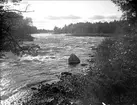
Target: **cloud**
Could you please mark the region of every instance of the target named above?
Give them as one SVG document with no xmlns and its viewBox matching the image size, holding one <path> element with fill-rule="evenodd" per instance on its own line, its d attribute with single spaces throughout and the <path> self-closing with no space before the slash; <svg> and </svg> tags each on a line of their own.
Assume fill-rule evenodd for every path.
<svg viewBox="0 0 137 105">
<path fill-rule="evenodd" d="M 121 18 L 115 15 L 111 15 L 113 16 L 109 16 L 105 17 L 108 19 L 112 19 L 115 20 Z"/>
<path fill-rule="evenodd" d="M 61 17 L 64 19 L 81 19 L 81 17 L 72 15 L 67 16 Z"/>
<path fill-rule="evenodd" d="M 100 20 L 105 19 L 105 16 L 101 15 L 95 15 L 95 16 L 88 18 L 91 19 L 96 20 Z"/>
<path fill-rule="evenodd" d="M 81 19 L 81 17 L 72 15 L 67 15 L 69 16 L 51 16 L 45 17 L 45 19 L 54 20 L 67 19 Z"/>
<path fill-rule="evenodd" d="M 89 19 L 96 20 L 118 20 L 120 17 L 116 15 L 105 16 L 103 15 L 96 15 L 94 16 L 89 18 Z"/>
<path fill-rule="evenodd" d="M 55 16 L 49 16 L 44 18 L 47 18 L 45 19 L 53 20 L 57 20 L 61 19 L 61 17 Z"/>
</svg>

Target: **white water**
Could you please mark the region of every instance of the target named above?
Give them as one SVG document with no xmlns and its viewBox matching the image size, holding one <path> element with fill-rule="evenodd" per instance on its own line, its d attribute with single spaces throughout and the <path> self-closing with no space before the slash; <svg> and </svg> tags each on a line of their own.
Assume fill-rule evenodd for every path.
<svg viewBox="0 0 137 105">
<path fill-rule="evenodd" d="M 10 53 L 6 54 L 8 55 L 6 59 L 1 59 L 0 61 L 0 65 L 1 73 L 0 78 L 1 82 L 0 85 L 1 103 L 7 105 L 11 103 L 14 100 L 18 99 L 23 96 L 27 95 L 28 92 L 26 88 L 24 90 L 23 88 L 30 84 L 46 80 L 49 82 L 58 80 L 56 75 L 64 71 L 69 71 L 75 73 L 79 73 L 84 72 L 85 69 L 86 71 L 86 67 L 82 67 L 80 64 L 75 67 L 71 66 L 69 66 L 67 61 L 71 53 L 73 53 L 77 55 L 80 59 L 81 60 L 81 64 L 83 63 L 87 63 L 88 65 L 87 59 L 89 59 L 89 54 L 93 53 L 92 49 L 89 47 L 94 46 L 98 46 L 96 45 L 100 43 L 103 38 L 97 37 L 83 37 L 65 36 L 64 34 L 60 35 L 46 34 L 34 34 L 35 38 L 36 38 L 34 42 L 27 42 L 30 43 L 34 43 L 40 45 L 41 49 L 39 52 L 38 56 L 32 57 L 34 56 L 26 55 L 22 56 L 24 57 L 18 57 Z"/>
</svg>

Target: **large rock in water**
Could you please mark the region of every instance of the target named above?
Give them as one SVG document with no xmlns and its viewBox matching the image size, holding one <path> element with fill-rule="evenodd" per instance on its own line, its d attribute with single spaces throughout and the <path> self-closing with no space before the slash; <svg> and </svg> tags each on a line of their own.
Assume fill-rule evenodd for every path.
<svg viewBox="0 0 137 105">
<path fill-rule="evenodd" d="M 80 63 L 80 59 L 74 54 L 71 54 L 68 60 L 68 63 L 72 65 L 75 64 L 79 64 Z"/>
</svg>

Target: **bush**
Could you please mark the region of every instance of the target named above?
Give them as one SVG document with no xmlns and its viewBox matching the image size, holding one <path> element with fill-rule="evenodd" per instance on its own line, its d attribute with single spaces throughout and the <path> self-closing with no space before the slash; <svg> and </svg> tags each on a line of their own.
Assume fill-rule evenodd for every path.
<svg viewBox="0 0 137 105">
<path fill-rule="evenodd" d="M 94 72 L 92 71 L 93 72 L 92 75 L 94 74 L 95 81 L 99 84 L 99 90 L 101 94 L 98 94 L 98 96 L 103 102 L 113 104 L 120 104 L 125 103 L 125 104 L 129 103 L 130 104 L 137 103 L 136 101 L 137 93 L 137 63 L 136 65 L 137 59 L 137 34 L 135 33 L 130 36 L 125 36 L 117 38 L 108 38 L 103 41 L 98 47 L 96 52 L 95 63 Z"/>
</svg>

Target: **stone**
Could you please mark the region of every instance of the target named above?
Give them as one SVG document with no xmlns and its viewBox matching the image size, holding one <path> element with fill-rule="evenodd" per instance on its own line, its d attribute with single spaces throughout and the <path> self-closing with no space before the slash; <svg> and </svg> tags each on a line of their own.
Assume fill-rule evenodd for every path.
<svg viewBox="0 0 137 105">
<path fill-rule="evenodd" d="M 93 46 L 95 47 L 92 47 L 92 50 L 97 50 L 97 47 Z"/>
<path fill-rule="evenodd" d="M 38 50 L 40 50 L 40 46 L 35 44 L 30 44 L 32 45 L 25 45 L 21 46 L 22 53 L 20 53 L 20 57 L 21 56 L 25 54 L 32 55 L 33 56 L 37 56 L 38 54 Z"/>
<path fill-rule="evenodd" d="M 95 59 L 87 59 L 88 62 L 93 63 L 95 62 Z"/>
<path fill-rule="evenodd" d="M 80 65 L 82 66 L 87 66 L 89 64 L 84 63 L 82 64 Z"/>
<path fill-rule="evenodd" d="M 71 76 L 73 74 L 69 72 L 63 72 L 62 71 L 61 76 L 65 76 L 63 75 L 67 76 L 67 75 Z"/>
<path fill-rule="evenodd" d="M 35 87 L 31 87 L 32 90 L 39 90 Z"/>
<path fill-rule="evenodd" d="M 72 76 L 72 73 L 68 72 L 62 72 L 59 78 L 61 80 L 63 80 L 69 76 L 69 77 Z"/>
<path fill-rule="evenodd" d="M 95 55 L 89 55 L 89 57 L 95 57 Z"/>
<path fill-rule="evenodd" d="M 71 65 L 75 64 L 79 64 L 80 63 L 80 59 L 74 54 L 71 54 L 68 60 L 68 63 Z"/>
<path fill-rule="evenodd" d="M 59 104 L 62 105 L 72 105 L 69 99 L 65 99 Z"/>
</svg>

